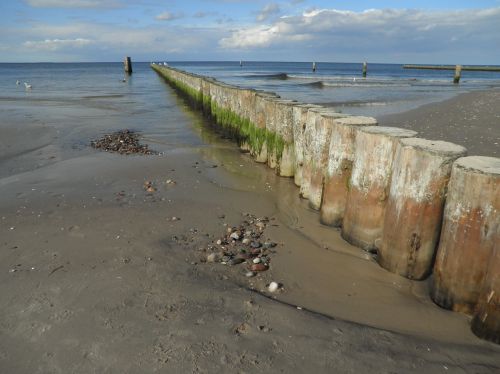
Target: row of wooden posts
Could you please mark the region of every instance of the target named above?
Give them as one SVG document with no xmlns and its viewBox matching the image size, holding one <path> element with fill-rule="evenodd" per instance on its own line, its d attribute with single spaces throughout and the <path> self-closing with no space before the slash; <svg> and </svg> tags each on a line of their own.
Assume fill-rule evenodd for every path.
<svg viewBox="0 0 500 374">
<path fill-rule="evenodd" d="M 350 116 L 316 105 L 281 99 L 277 94 L 235 87 L 213 79 L 154 64 L 152 68 L 199 106 L 219 124 L 240 138 L 241 147 L 250 152 L 256 161 L 266 163 L 282 176 L 293 177 L 302 197 L 309 199 L 310 208 L 318 210 L 322 224 L 340 227 L 343 238 L 354 245 L 378 253 L 377 262 L 388 270 L 414 280 L 425 279 L 434 269 L 431 297 L 441 307 L 474 315 L 473 330 L 478 336 L 500 343 L 500 158 L 467 156 L 465 148 L 451 143 L 417 138 L 415 131 L 391 127 L 379 127 L 373 117 Z"/>
</svg>

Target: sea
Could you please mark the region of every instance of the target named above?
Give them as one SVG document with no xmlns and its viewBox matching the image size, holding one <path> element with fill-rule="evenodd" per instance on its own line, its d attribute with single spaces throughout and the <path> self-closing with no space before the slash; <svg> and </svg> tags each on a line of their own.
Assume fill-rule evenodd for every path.
<svg viewBox="0 0 500 374">
<path fill-rule="evenodd" d="M 285 98 L 328 106 L 349 114 L 377 116 L 405 111 L 432 102 L 444 100 L 464 92 L 500 87 L 500 72 L 464 71 L 459 85 L 452 83 L 454 71 L 403 69 L 402 64 L 369 64 L 366 78 L 362 77 L 362 63 L 336 63 L 316 62 L 316 71 L 312 72 L 312 63 L 300 62 L 275 62 L 233 61 L 219 62 L 155 61 L 162 64 L 166 63 L 173 67 L 218 79 L 225 82 L 243 87 L 275 92 Z M 126 105 L 129 99 L 141 105 L 144 111 L 161 104 L 157 99 L 159 91 L 166 89 L 158 83 L 159 78 L 150 68 L 150 62 L 133 62 L 134 73 L 129 77 L 124 75 L 122 62 L 100 63 L 0 63 L 0 101 L 19 100 L 81 100 L 114 99 L 113 103 Z M 25 89 L 24 81 L 31 85 L 32 89 Z"/>
</svg>

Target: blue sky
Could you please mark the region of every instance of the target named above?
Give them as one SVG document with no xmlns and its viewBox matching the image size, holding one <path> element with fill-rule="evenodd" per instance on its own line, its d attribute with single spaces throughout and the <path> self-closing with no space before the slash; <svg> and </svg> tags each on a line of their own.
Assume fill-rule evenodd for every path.
<svg viewBox="0 0 500 374">
<path fill-rule="evenodd" d="M 456 1 L 383 1 L 263 0 L 135 0 L 0 0 L 0 62 L 73 61 L 121 61 L 124 55 L 131 55 L 135 61 L 168 60 L 238 60 L 337 61 L 342 62 L 361 61 L 405 63 L 500 64 L 500 0 Z"/>
</svg>

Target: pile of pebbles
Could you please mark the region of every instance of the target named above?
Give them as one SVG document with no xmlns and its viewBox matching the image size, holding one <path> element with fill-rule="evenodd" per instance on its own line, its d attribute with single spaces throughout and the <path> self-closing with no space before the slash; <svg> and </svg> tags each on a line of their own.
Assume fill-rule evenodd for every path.
<svg viewBox="0 0 500 374">
<path fill-rule="evenodd" d="M 250 214 L 246 214 L 246 219 L 238 226 L 227 227 L 225 235 L 209 245 L 208 250 L 209 254 L 206 257 L 206 262 L 211 263 L 219 263 L 230 266 L 243 265 L 247 265 L 247 272 L 244 274 L 248 277 L 253 277 L 259 273 L 269 269 L 271 259 L 270 256 L 274 252 L 274 248 L 277 244 L 271 241 L 263 240 L 264 231 L 270 220 L 266 217 L 258 218 Z"/>
<path fill-rule="evenodd" d="M 149 155 L 157 154 L 157 152 L 150 150 L 147 145 L 139 144 L 139 134 L 130 130 L 127 129 L 104 135 L 101 139 L 91 141 L 90 145 L 94 148 L 103 150 L 107 152 L 115 152 L 124 155 L 136 154 Z"/>
</svg>

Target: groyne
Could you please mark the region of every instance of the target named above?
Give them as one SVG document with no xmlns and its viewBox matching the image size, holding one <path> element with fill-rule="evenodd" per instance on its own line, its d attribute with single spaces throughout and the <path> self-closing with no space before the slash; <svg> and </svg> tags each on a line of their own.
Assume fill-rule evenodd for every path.
<svg viewBox="0 0 500 374">
<path fill-rule="evenodd" d="M 322 224 L 340 227 L 342 235 L 347 241 L 377 254 L 377 262 L 387 270 L 415 280 L 424 279 L 434 271 L 431 287 L 431 297 L 441 307 L 470 314 L 474 317 L 473 331 L 480 337 L 496 342 L 500 341 L 500 307 L 498 266 L 500 253 L 494 246 L 500 241 L 500 158 L 467 156 L 464 148 L 451 143 L 418 138 L 416 132 L 393 127 L 378 127 L 376 118 L 355 116 L 336 112 L 330 108 L 283 99 L 274 93 L 233 86 L 216 80 L 169 67 L 152 64 L 152 68 L 193 105 L 208 116 L 258 162 L 265 163 L 283 177 L 293 177 L 302 197 L 308 199 L 311 208 L 317 210 Z"/>
</svg>

